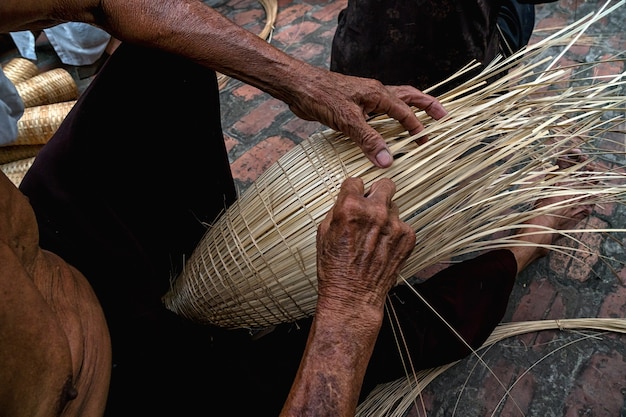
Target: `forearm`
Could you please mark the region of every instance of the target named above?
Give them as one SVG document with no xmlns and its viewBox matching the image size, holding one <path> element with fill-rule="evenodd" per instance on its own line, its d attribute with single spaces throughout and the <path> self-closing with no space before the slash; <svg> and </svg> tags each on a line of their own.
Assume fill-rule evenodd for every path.
<svg viewBox="0 0 626 417">
<path fill-rule="evenodd" d="M 382 168 L 390 166 L 393 160 L 386 142 L 379 132 L 367 123 L 364 116 L 371 113 L 384 113 L 399 121 L 411 135 L 423 131 L 423 126 L 409 105 L 423 109 L 432 117 L 439 119 L 447 113 L 435 98 L 408 86 L 386 87 L 376 80 L 345 76 L 295 59 L 252 33 L 238 26 L 199 0 L 172 0 L 159 2 L 151 0 L 1 0 L 0 5 L 0 32 L 40 28 L 68 21 L 84 22 L 98 26 L 119 40 L 170 52 L 254 86 L 287 104 L 295 115 L 306 120 L 317 121 L 350 137 L 374 164 Z"/>
<path fill-rule="evenodd" d="M 192 0 L 159 2 L 156 7 L 151 0 L 106 0 L 101 3 L 105 18 L 97 22 L 118 39 L 146 45 L 184 56 L 198 63 L 257 87 L 289 103 L 289 98 L 281 91 L 276 90 L 276 85 L 290 85 L 292 89 L 297 85 L 296 74 L 304 75 L 298 70 L 303 64 L 269 44 L 255 34 L 242 28 L 199 0 Z M 126 13 L 117 13 L 126 9 Z"/>
<path fill-rule="evenodd" d="M 318 309 L 310 330 L 308 342 L 299 369 L 288 398 L 281 413 L 281 417 L 292 416 L 354 416 L 363 380 L 382 321 L 382 311 L 370 311 L 374 314 L 353 309 L 353 316 L 338 320 L 338 315 L 331 311 Z"/>
<path fill-rule="evenodd" d="M 20 29 L 32 29 L 56 24 L 66 21 L 81 21 L 101 27 L 119 40 L 156 48 L 184 56 L 200 64 L 262 89 L 277 98 L 290 104 L 293 100 L 289 92 L 302 87 L 302 79 L 311 76 L 302 71 L 303 63 L 289 56 L 249 31 L 242 28 L 199 0 L 189 0 L 158 2 L 150 0 L 105 0 L 98 2 L 91 0 L 63 1 L 3 0 L 0 10 L 0 16 L 10 16 L 4 19 L 0 17 L 0 28 L 4 31 L 14 31 Z M 307 66 L 310 72 L 317 73 L 323 70 Z"/>
</svg>

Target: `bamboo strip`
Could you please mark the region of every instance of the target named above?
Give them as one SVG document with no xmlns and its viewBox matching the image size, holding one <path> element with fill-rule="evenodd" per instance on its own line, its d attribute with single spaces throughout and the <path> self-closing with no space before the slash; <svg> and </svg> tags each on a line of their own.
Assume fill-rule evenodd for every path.
<svg viewBox="0 0 626 417">
<path fill-rule="evenodd" d="M 14 146 L 10 145 L 6 146 L 0 147 L 0 164 L 4 164 L 12 162 L 30 158 L 36 156 L 39 151 L 43 145 L 26 145 Z"/>
<path fill-rule="evenodd" d="M 432 381 L 458 363 L 454 362 L 440 367 L 421 371 L 412 376 L 408 379 L 402 378 L 389 383 L 378 386 L 358 407 L 355 415 L 359 417 L 374 416 L 403 417 L 414 404 L 421 393 Z M 493 333 L 480 349 L 484 349 L 507 338 L 529 333 L 550 330 L 593 330 L 626 334 L 626 319 L 618 318 L 578 318 L 574 319 L 544 320 L 506 323 L 498 325 Z"/>
</svg>

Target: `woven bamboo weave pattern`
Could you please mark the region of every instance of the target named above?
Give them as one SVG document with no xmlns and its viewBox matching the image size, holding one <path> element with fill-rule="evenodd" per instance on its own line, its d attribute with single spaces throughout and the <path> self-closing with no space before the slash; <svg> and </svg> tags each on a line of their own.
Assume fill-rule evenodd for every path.
<svg viewBox="0 0 626 417">
<path fill-rule="evenodd" d="M 28 170 L 32 165 L 36 157 L 29 157 L 31 158 L 22 159 L 6 163 L 0 165 L 0 169 L 9 179 L 17 188 Z"/>
<path fill-rule="evenodd" d="M 60 67 L 37 75 L 24 81 L 17 83 L 15 86 L 26 107 L 31 107 L 78 99 L 78 88 L 70 73 Z"/>
<path fill-rule="evenodd" d="M 2 69 L 5 74 L 10 81 L 14 84 L 24 81 L 33 77 L 39 73 L 39 70 L 36 64 L 29 60 L 21 57 L 17 57 L 12 59 L 3 66 Z"/>
<path fill-rule="evenodd" d="M 18 122 L 18 136 L 16 140 L 12 145 L 26 145 L 45 144 L 51 138 L 74 105 L 76 100 L 63 102 L 26 108 L 23 115 Z"/>
<path fill-rule="evenodd" d="M 257 328 L 296 320 L 313 314 L 316 297 L 315 237 L 317 226 L 332 206 L 342 181 L 348 176 L 361 177 L 367 187 L 382 177 L 392 178 L 398 188 L 394 200 L 399 208 L 401 218 L 415 229 L 417 245 L 402 271 L 399 282 L 438 262 L 488 249 L 510 246 L 516 242 L 510 237 L 527 219 L 585 201 L 623 204 L 626 193 L 626 177 L 622 166 L 599 172 L 587 170 L 582 177 L 583 162 L 565 170 L 556 170 L 555 158 L 571 151 L 573 147 L 587 149 L 598 160 L 613 152 L 595 148 L 594 143 L 603 141 L 608 132 L 623 131 L 624 74 L 615 74 L 612 78 L 587 76 L 597 63 L 578 63 L 577 67 L 561 68 L 556 65 L 557 58 L 545 55 L 554 47 L 565 47 L 582 34 L 586 26 L 604 15 L 600 13 L 561 30 L 545 40 L 505 60 L 497 59 L 479 76 L 439 97 L 450 114 L 440 121 L 429 120 L 423 112 L 416 113 L 427 128 L 413 138 L 394 120 L 384 116 L 369 121 L 386 140 L 395 157 L 394 165 L 384 171 L 374 167 L 349 139 L 334 131 L 326 131 L 312 136 L 286 154 L 251 186 L 230 209 L 211 226 L 163 300 L 167 308 L 192 320 L 228 327 Z M 540 199 L 564 194 L 573 196 L 558 205 L 535 209 L 533 203 Z M 425 145 L 417 146 L 415 140 L 426 134 L 430 139 Z M 485 85 L 484 81 L 502 73 L 507 74 L 495 82 Z M 581 86 L 562 88 L 580 76 Z M 558 183 L 569 179 L 576 184 L 565 189 Z"/>
</svg>

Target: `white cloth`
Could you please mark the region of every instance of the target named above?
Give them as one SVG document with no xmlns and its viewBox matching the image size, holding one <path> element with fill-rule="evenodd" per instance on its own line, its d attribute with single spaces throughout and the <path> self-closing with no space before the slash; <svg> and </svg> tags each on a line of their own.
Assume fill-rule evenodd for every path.
<svg viewBox="0 0 626 417">
<path fill-rule="evenodd" d="M 91 65 L 101 57 L 111 37 L 108 33 L 98 28 L 88 24 L 76 22 L 69 22 L 48 28 L 43 30 L 52 46 L 63 64 L 76 66 Z M 28 59 L 36 60 L 35 41 L 34 35 L 29 31 L 19 31 L 10 34 L 21 56 Z"/>
<path fill-rule="evenodd" d="M 17 139 L 18 131 L 17 122 L 22 117 L 24 110 L 24 104 L 13 84 L 6 76 L 0 68 L 0 145 L 4 145 L 9 144 Z"/>
</svg>

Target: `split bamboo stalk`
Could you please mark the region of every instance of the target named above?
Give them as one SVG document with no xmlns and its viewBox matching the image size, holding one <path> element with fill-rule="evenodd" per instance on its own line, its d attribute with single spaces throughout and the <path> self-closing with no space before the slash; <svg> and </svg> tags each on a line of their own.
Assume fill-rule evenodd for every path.
<svg viewBox="0 0 626 417">
<path fill-rule="evenodd" d="M 62 68 L 56 68 L 37 75 L 24 81 L 17 83 L 15 87 L 23 101 L 25 107 L 31 107 L 78 99 L 78 88 L 74 80 L 69 72 Z"/>
</svg>

